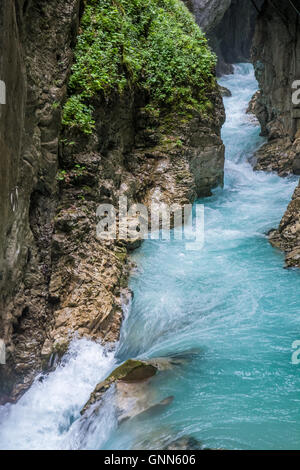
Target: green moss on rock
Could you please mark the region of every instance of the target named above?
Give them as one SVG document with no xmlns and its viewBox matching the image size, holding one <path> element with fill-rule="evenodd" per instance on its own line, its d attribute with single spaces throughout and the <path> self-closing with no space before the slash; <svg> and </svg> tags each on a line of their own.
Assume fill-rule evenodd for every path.
<svg viewBox="0 0 300 470">
<path fill-rule="evenodd" d="M 145 380 L 155 375 L 157 370 L 155 367 L 142 361 L 129 359 L 124 363 L 113 371 L 111 375 L 106 380 L 113 381 L 120 380 L 126 382 L 133 382 L 138 381 Z"/>
</svg>

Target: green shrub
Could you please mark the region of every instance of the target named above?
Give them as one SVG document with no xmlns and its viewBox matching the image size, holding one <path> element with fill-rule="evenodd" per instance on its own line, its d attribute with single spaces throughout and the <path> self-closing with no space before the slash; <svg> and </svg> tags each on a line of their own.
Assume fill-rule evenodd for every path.
<svg viewBox="0 0 300 470">
<path fill-rule="evenodd" d="M 92 116 L 93 114 L 93 108 L 88 105 L 83 103 L 82 96 L 80 95 L 74 95 L 69 98 L 66 103 L 64 107 L 62 123 L 65 125 L 75 125 L 81 129 L 84 133 L 88 134 L 92 133 L 95 123 Z"/>
<path fill-rule="evenodd" d="M 81 28 L 75 52 L 75 59 L 69 84 L 69 88 L 71 96 L 64 107 L 63 120 L 64 125 L 76 126 L 86 133 L 91 133 L 95 124 L 90 99 L 99 93 L 107 97 L 114 91 L 121 93 L 129 87 L 138 87 L 148 93 L 150 102 L 155 106 L 180 110 L 186 107 L 204 110 L 207 102 L 206 91 L 215 83 L 212 71 L 215 61 L 215 57 L 208 47 L 204 34 L 195 23 L 194 18 L 180 0 L 87 0 L 81 24 Z"/>
</svg>

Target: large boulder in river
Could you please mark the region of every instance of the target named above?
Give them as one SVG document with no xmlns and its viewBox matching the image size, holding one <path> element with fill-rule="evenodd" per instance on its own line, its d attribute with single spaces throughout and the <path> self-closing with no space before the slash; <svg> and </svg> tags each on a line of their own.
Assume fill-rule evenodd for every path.
<svg viewBox="0 0 300 470">
<path fill-rule="evenodd" d="M 117 382 L 122 382 L 125 384 L 132 384 L 146 381 L 155 375 L 158 369 L 153 365 L 148 362 L 139 360 L 135 360 L 129 359 L 124 363 L 120 366 L 115 369 L 106 379 L 98 384 L 93 392 L 90 397 L 88 401 L 81 411 L 81 414 L 84 414 L 92 405 L 101 400 L 101 399 L 105 392 L 109 389 L 111 385 Z"/>
<path fill-rule="evenodd" d="M 196 349 L 186 351 L 178 352 L 170 356 L 154 358 L 146 360 L 129 359 L 118 367 L 103 381 L 99 383 L 91 394 L 90 398 L 81 411 L 81 414 L 88 418 L 92 413 L 97 412 L 102 403 L 105 393 L 112 387 L 114 387 L 114 398 L 119 424 L 129 419 L 139 416 L 145 416 L 145 413 L 149 414 L 153 414 L 170 405 L 174 398 L 173 396 L 163 397 L 159 396 L 157 388 L 151 386 L 150 380 L 159 372 L 168 371 L 175 367 L 182 366 L 197 357 L 201 351 Z"/>
</svg>

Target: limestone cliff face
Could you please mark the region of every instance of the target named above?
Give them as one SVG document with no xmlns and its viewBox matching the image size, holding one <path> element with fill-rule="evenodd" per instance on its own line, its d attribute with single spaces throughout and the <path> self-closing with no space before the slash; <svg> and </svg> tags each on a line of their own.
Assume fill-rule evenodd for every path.
<svg viewBox="0 0 300 470">
<path fill-rule="evenodd" d="M 256 170 L 275 171 L 284 176 L 291 174 L 300 174 L 300 118 L 299 110 L 292 102 L 292 83 L 300 78 L 300 17 L 290 3 L 274 0 L 272 1 L 265 1 L 261 13 L 258 18 L 254 38 L 252 56 L 260 91 L 255 100 L 255 112 L 262 126 L 262 133 L 267 136 L 268 141 L 256 154 Z M 298 187 L 277 231 L 271 231 L 270 238 L 271 243 L 287 252 L 287 266 L 299 266 L 299 219 L 300 215 L 299 196 L 299 189 Z M 300 4 L 297 0 L 292 3 L 299 9 Z"/>
<path fill-rule="evenodd" d="M 269 238 L 272 245 L 286 252 L 286 267 L 296 267 L 300 268 L 300 183 L 295 191 L 292 199 L 282 219 L 278 229 L 270 232 Z"/>
<path fill-rule="evenodd" d="M 212 188 L 223 183 L 224 147 L 220 137 L 220 128 L 224 121 L 224 109 L 218 91 L 213 92 L 209 99 L 214 103 L 213 112 L 206 118 L 195 113 L 189 120 L 178 118 L 171 127 L 147 112 L 143 96 L 131 90 L 122 97 L 114 96 L 107 102 L 100 101 L 96 107 L 96 129 L 92 136 L 81 138 L 74 130 L 66 131 L 63 138 L 77 143 L 71 146 L 65 145 L 61 148 L 60 161 L 66 172 L 60 186 L 60 200 L 54 224 L 55 228 L 52 244 L 52 273 L 49 288 L 50 299 L 56 306 L 42 352 L 43 359 L 47 362 L 52 355 L 64 351 L 75 331 L 81 335 L 113 342 L 118 339 L 122 320 L 122 303 L 130 294 L 126 288 L 130 267 L 128 254 L 140 244 L 140 240 L 117 240 L 99 241 L 96 237 L 96 211 L 99 204 L 111 204 L 118 209 L 120 195 L 128 198 L 128 208 L 134 203 L 142 203 L 148 207 L 154 202 L 183 205 L 194 201 L 197 196 L 210 196 Z M 74 163 L 82 168 L 80 176 L 73 171 Z"/>
<path fill-rule="evenodd" d="M 263 134 L 267 136 L 269 142 L 258 152 L 256 169 L 275 171 L 282 175 L 300 172 L 299 134 L 300 122 L 298 116 L 299 112 L 292 102 L 292 83 L 300 77 L 300 30 L 299 25 L 300 17 L 290 3 L 275 0 L 271 1 L 265 1 L 261 12 L 258 18 L 253 42 L 252 57 L 260 89 L 260 93 L 257 100 L 256 113 L 261 125 Z M 299 2 L 294 2 L 295 5 L 299 7 Z"/>
<path fill-rule="evenodd" d="M 214 28 L 218 26 L 222 20 L 223 16 L 230 6 L 232 0 L 186 0 L 185 2 L 190 10 L 194 13 L 197 22 L 203 29 L 205 31 L 209 33 L 214 30 Z"/>
<path fill-rule="evenodd" d="M 7 88 L 7 105 L 1 105 L 0 134 L 1 181 L 0 198 L 1 220 L 0 241 L 0 337 L 6 341 L 8 364 L 0 367 L 0 386 L 2 395 L 9 394 L 14 383 L 21 377 L 30 376 L 33 360 L 44 341 L 44 326 L 48 310 L 47 289 L 51 261 L 49 252 L 55 205 L 58 138 L 60 126 L 60 111 L 56 104 L 62 100 L 66 93 L 66 83 L 72 58 L 72 46 L 75 42 L 79 16 L 79 0 L 19 1 L 3 0 L 0 7 L 0 38 L 1 46 L 0 75 Z"/>
<path fill-rule="evenodd" d="M 145 98 L 136 90 L 130 90 L 123 97 L 113 96 L 109 101 L 100 100 L 95 103 L 96 131 L 90 136 L 84 137 L 70 131 L 61 132 L 61 109 L 67 93 L 67 85 L 81 12 L 81 2 L 77 0 L 3 0 L 0 6 L 0 34 L 1 50 L 5 51 L 0 60 L 0 78 L 7 84 L 7 105 L 0 105 L 1 174 L 0 197 L 1 220 L 0 237 L 0 336 L 7 345 L 7 365 L 0 367 L 0 401 L 17 398 L 30 384 L 36 372 L 45 366 L 52 366 L 56 356 L 64 351 L 73 332 L 114 342 L 118 337 L 122 318 L 121 297 L 127 295 L 126 287 L 129 272 L 128 253 L 137 244 L 125 242 L 99 242 L 95 235 L 97 205 L 102 202 L 116 203 L 119 195 L 127 195 L 130 202 L 149 202 L 158 197 L 163 201 L 184 203 L 210 194 L 211 188 L 223 183 L 224 149 L 220 136 L 220 129 L 224 119 L 223 103 L 217 89 L 208 97 L 213 106 L 207 118 L 196 113 L 170 127 L 167 122 L 158 122 L 144 110 Z M 64 168 L 63 177 L 56 178 L 58 168 Z"/>
<path fill-rule="evenodd" d="M 186 3 L 195 16 L 197 22 L 201 27 L 207 33 L 211 46 L 218 56 L 217 73 L 219 75 L 231 73 L 233 72 L 232 64 L 240 62 L 249 62 L 251 58 L 251 45 L 258 11 L 250 0 L 186 0 Z M 256 0 L 256 4 L 258 9 L 262 6 L 263 0 Z"/>
</svg>

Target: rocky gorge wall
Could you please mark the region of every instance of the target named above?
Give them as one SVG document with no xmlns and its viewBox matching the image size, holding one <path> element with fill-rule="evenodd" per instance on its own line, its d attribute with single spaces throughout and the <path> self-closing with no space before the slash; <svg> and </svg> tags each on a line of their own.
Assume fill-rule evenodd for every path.
<svg viewBox="0 0 300 470">
<path fill-rule="evenodd" d="M 186 3 L 195 16 L 197 22 L 200 26 L 207 34 L 210 45 L 218 56 L 217 71 L 218 75 L 233 73 L 233 68 L 232 64 L 240 62 L 250 62 L 251 58 L 251 47 L 254 31 L 256 19 L 258 15 L 258 11 L 262 5 L 263 0 L 255 0 L 256 9 L 251 0 L 186 0 Z"/>
<path fill-rule="evenodd" d="M 118 338 L 122 317 L 122 304 L 129 295 L 127 282 L 131 267 L 128 255 L 138 244 L 136 240 L 99 242 L 95 234 L 97 206 L 102 202 L 117 205 L 119 196 L 127 196 L 129 204 L 142 202 L 149 206 L 152 200 L 183 204 L 210 193 L 212 188 L 223 183 L 224 149 L 219 133 L 225 116 L 219 90 L 213 87 L 207 97 L 209 104 L 208 113 L 191 112 L 181 117 L 169 111 L 159 116 L 149 108 L 149 96 L 136 87 L 127 88 L 125 94 L 114 93 L 108 97 L 98 96 L 93 103 L 96 127 L 89 136 L 61 126 L 62 109 L 69 94 L 68 86 L 83 8 L 81 0 L 17 1 L 2 0 L 0 7 L 0 46 L 5 53 L 0 58 L 0 79 L 7 84 L 7 105 L 0 105 L 0 210 L 2 223 L 0 229 L 0 338 L 4 338 L 7 349 L 7 365 L 0 367 L 0 401 L 17 398 L 30 384 L 38 370 L 55 366 L 57 358 L 65 351 L 74 332 L 111 343 Z M 255 98 L 253 106 L 269 142 L 257 153 L 256 169 L 275 171 L 283 175 L 299 171 L 300 141 L 298 111 L 291 103 L 291 82 L 299 78 L 299 18 L 289 4 L 278 1 L 256 1 L 260 14 L 254 8 L 252 2 L 243 0 L 185 0 L 186 4 L 195 15 L 198 24 L 207 32 L 211 45 L 219 55 L 218 73 L 232 72 L 231 62 L 248 61 L 254 25 L 253 60 L 261 91 Z M 270 234 L 271 243 L 287 252 L 287 266 L 300 266 L 299 188 L 279 228 Z"/>
<path fill-rule="evenodd" d="M 274 0 L 270 1 L 266 0 L 257 19 L 252 51 L 252 57 L 257 79 L 259 83 L 260 91 L 254 99 L 254 108 L 262 128 L 262 134 L 266 136 L 268 142 L 260 148 L 256 155 L 255 170 L 274 171 L 283 176 L 291 174 L 300 174 L 300 120 L 299 107 L 292 102 L 293 82 L 300 79 L 300 15 L 296 10 L 300 10 L 300 2 L 295 0 L 291 3 Z M 299 189 L 298 187 L 277 231 L 271 231 L 270 238 L 271 243 L 287 252 L 287 266 L 300 266 L 300 228 Z"/>
<path fill-rule="evenodd" d="M 297 132 L 300 128 L 297 106 L 292 103 L 293 82 L 300 77 L 300 35 L 299 24 L 300 16 L 289 2 L 274 1 L 265 1 L 257 21 L 252 50 L 252 58 L 260 90 L 256 102 L 256 113 L 262 128 L 262 134 L 268 138 L 268 142 L 257 155 L 257 169 L 263 169 L 277 172 L 282 175 L 300 172 L 299 145 Z M 298 1 L 293 4 L 300 6 Z"/>
<path fill-rule="evenodd" d="M 6 342 L 7 365 L 0 368 L 0 386 L 2 398 L 8 396 L 16 382 L 21 382 L 20 388 L 26 387 L 32 378 L 33 365 L 38 359 L 38 353 L 44 341 L 45 323 L 49 310 L 47 289 L 51 262 L 50 249 L 53 221 L 55 211 L 58 140 L 60 125 L 60 113 L 53 103 L 63 100 L 66 93 L 66 84 L 72 59 L 72 48 L 75 43 L 78 25 L 80 0 L 24 1 L 3 0 L 0 7 L 0 31 L 1 53 L 0 70 L 1 80 L 5 81 L 7 92 L 7 105 L 1 105 L 0 133 L 1 183 L 0 203 L 1 215 L 0 252 L 0 336 Z"/>
<path fill-rule="evenodd" d="M 232 73 L 232 63 L 242 61 L 253 61 L 260 90 L 253 98 L 248 111 L 255 113 L 261 125 L 263 135 L 267 136 L 267 142 L 255 155 L 254 164 L 255 170 L 274 171 L 283 177 L 292 174 L 300 174 L 300 113 L 299 106 L 292 104 L 292 83 L 300 78 L 300 1 L 263 0 L 247 1 L 241 0 L 225 1 L 211 0 L 186 0 L 186 3 L 195 16 L 197 23 L 207 32 L 211 46 L 218 56 L 217 74 Z M 300 267 L 300 234 L 299 187 L 298 187 L 278 229 L 271 232 L 270 242 L 287 253 L 287 266 Z"/>
<path fill-rule="evenodd" d="M 262 134 L 266 136 L 268 142 L 256 153 L 254 164 L 255 170 L 274 171 L 283 176 L 291 174 L 300 174 L 300 115 L 299 106 L 292 103 L 293 82 L 300 79 L 300 9 L 300 0 L 287 1 L 271 0 L 255 1 L 256 9 L 251 1 L 238 0 L 224 1 L 188 0 L 187 4 L 194 14 L 199 25 L 207 32 L 211 46 L 218 55 L 218 73 L 232 73 L 232 63 L 252 60 L 260 90 L 255 96 L 250 107 L 260 121 Z M 271 243 L 287 252 L 287 266 L 299 266 L 300 239 L 299 214 L 296 209 L 299 199 L 298 188 L 278 230 L 271 233 Z"/>
<path fill-rule="evenodd" d="M 223 182 L 224 148 L 219 134 L 224 120 L 224 110 L 218 88 L 214 86 L 207 97 L 210 107 L 208 113 L 192 112 L 183 119 L 165 113 L 163 120 L 159 120 L 145 108 L 148 97 L 133 87 L 124 93 L 95 99 L 95 130 L 89 135 L 83 135 L 72 129 L 61 130 L 62 109 L 68 93 L 67 89 L 83 4 L 78 0 L 15 0 L 3 0 L 0 7 L 0 36 L 1 50 L 5 51 L 0 60 L 0 78 L 7 84 L 7 104 L 0 107 L 1 171 L 0 202 L 1 216 L 0 251 L 0 337 L 6 342 L 7 364 L 0 368 L 0 401 L 14 400 L 29 386 L 37 372 L 44 367 L 53 367 L 58 356 L 64 352 L 74 332 L 111 342 L 118 338 L 122 316 L 121 301 L 128 293 L 126 288 L 130 267 L 128 252 L 136 246 L 135 242 L 116 241 L 99 242 L 96 237 L 96 208 L 101 202 L 116 203 L 119 195 L 126 195 L 129 201 L 149 204 L 153 199 L 182 204 L 210 194 L 211 189 Z"/>
</svg>

